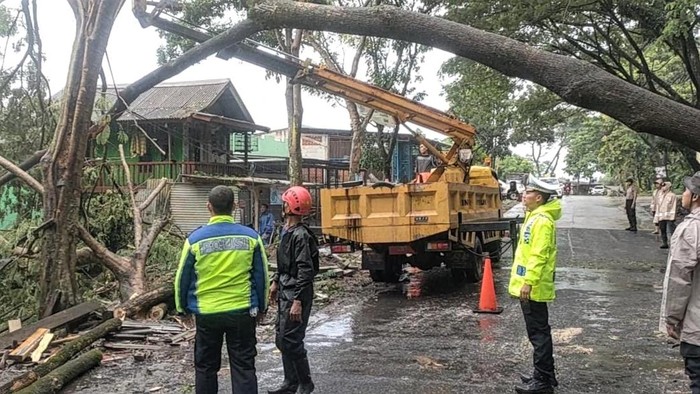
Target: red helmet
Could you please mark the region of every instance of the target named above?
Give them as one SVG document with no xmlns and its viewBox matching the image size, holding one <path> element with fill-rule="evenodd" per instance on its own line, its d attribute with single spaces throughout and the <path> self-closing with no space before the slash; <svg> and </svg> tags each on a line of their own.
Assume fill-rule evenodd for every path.
<svg viewBox="0 0 700 394">
<path fill-rule="evenodd" d="M 311 195 L 306 188 L 299 186 L 295 186 L 286 190 L 282 195 L 282 201 L 286 203 L 287 207 L 286 211 L 291 214 L 302 216 L 308 215 L 311 209 L 312 201 Z"/>
</svg>

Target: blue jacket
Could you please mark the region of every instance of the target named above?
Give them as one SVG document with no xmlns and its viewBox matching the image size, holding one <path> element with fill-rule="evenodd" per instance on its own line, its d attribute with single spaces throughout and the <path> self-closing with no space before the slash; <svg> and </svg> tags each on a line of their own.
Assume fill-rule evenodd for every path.
<svg viewBox="0 0 700 394">
<path fill-rule="evenodd" d="M 230 215 L 213 216 L 207 225 L 199 228 L 191 233 L 185 242 L 175 280 L 175 298 L 177 310 L 182 313 L 209 314 L 228 312 L 244 312 L 256 309 L 264 312 L 268 306 L 269 289 L 268 262 L 263 244 L 258 234 L 248 227 L 235 223 Z"/>
<path fill-rule="evenodd" d="M 271 212 L 266 212 L 261 214 L 259 220 L 259 226 L 258 228 L 261 235 L 272 234 L 274 230 L 274 224 L 275 222 L 274 217 Z"/>
</svg>

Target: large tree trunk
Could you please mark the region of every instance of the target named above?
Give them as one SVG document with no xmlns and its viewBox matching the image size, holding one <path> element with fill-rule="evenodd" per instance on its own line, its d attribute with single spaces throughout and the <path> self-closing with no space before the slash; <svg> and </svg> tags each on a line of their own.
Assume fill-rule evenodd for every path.
<svg viewBox="0 0 700 394">
<path fill-rule="evenodd" d="M 78 222 L 81 191 L 82 168 L 88 140 L 85 135 L 90 128 L 98 75 L 115 18 L 122 5 L 122 1 L 78 1 L 70 2 L 76 17 L 76 34 L 68 77 L 63 96 L 64 103 L 51 146 L 42 159 L 44 187 L 44 218 L 53 222 L 45 231 L 42 242 L 42 265 L 39 296 L 40 316 L 45 317 L 76 302 L 77 288 L 74 274 L 76 262 L 76 245 L 75 226 Z"/>
<path fill-rule="evenodd" d="M 442 49 L 485 65 L 512 77 L 517 77 L 537 83 L 556 93 L 565 101 L 577 106 L 606 114 L 625 124 L 635 131 L 648 133 L 686 144 L 696 150 L 700 150 L 700 110 L 679 103 L 629 83 L 587 62 L 537 49 L 522 42 L 443 19 L 405 10 L 390 6 L 368 7 L 338 7 L 286 1 L 264 2 L 252 8 L 248 17 L 269 27 L 284 27 L 383 37 L 418 43 Z"/>
<path fill-rule="evenodd" d="M 112 271 L 120 282 L 122 297 L 127 298 L 136 293 L 143 293 L 145 289 L 145 277 L 143 268 L 151 246 L 167 219 L 154 223 L 131 259 L 113 254 L 91 236 L 79 221 L 78 210 L 81 192 L 82 169 L 88 141 L 104 129 L 112 119 L 117 118 L 134 99 L 158 83 L 179 73 L 188 67 L 246 37 L 260 31 L 262 27 L 254 21 L 244 21 L 234 26 L 222 34 L 189 50 L 180 57 L 146 75 L 120 92 L 120 97 L 99 124 L 91 124 L 92 109 L 97 91 L 97 82 L 102 60 L 114 20 L 124 1 L 69 0 L 76 17 L 76 33 L 66 86 L 63 93 L 61 113 L 51 146 L 41 159 L 43 174 L 43 185 L 26 172 L 0 155 L 0 165 L 43 195 L 45 221 L 42 248 L 42 266 L 40 292 L 37 300 L 42 317 L 75 303 L 77 295 L 75 276 L 77 236 L 81 238 L 108 269 Z"/>
<path fill-rule="evenodd" d="M 288 175 L 291 185 L 303 185 L 302 167 L 301 135 L 302 127 L 303 109 L 301 95 L 301 84 L 288 82 L 286 95 L 287 101 L 287 106 L 289 117 L 288 127 L 289 131 L 288 135 L 289 161 Z"/>
<path fill-rule="evenodd" d="M 350 174 L 358 174 L 360 169 L 360 163 L 362 155 L 362 149 L 367 126 L 371 117 L 371 112 L 365 120 L 361 118 L 356 104 L 346 100 L 347 110 L 350 117 L 352 134 L 349 170 Z"/>
<path fill-rule="evenodd" d="M 288 78 L 286 92 L 286 100 L 288 116 L 288 135 L 289 161 L 288 176 L 291 185 L 303 185 L 302 168 L 301 138 L 303 111 L 301 91 L 301 85 Z M 288 52 L 295 57 L 299 57 L 303 34 L 303 30 L 298 30 L 294 33 L 294 37 L 292 40 L 292 31 L 288 29 L 286 33 L 287 38 Z"/>
</svg>

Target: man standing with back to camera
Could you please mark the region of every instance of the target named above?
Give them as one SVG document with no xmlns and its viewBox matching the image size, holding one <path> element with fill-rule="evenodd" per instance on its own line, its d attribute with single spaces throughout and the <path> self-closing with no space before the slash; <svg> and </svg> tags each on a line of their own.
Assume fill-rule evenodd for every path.
<svg viewBox="0 0 700 394">
<path fill-rule="evenodd" d="M 261 320 L 267 310 L 269 293 L 268 264 L 264 246 L 258 234 L 249 227 L 234 223 L 232 215 L 234 204 L 234 194 L 231 188 L 224 186 L 216 186 L 209 192 L 207 206 L 211 216 L 208 224 L 193 231 L 185 241 L 175 280 L 175 301 L 177 312 L 194 314 L 196 319 L 195 356 L 195 390 L 197 394 L 218 394 L 218 382 L 217 375 L 221 366 L 221 351 L 225 335 L 229 359 L 233 393 L 252 394 L 258 392 L 255 364 L 256 351 L 256 319 Z"/>
</svg>

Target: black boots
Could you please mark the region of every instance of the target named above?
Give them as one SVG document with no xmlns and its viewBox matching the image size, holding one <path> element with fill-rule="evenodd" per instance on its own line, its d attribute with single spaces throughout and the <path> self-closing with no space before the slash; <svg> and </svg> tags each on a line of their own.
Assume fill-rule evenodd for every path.
<svg viewBox="0 0 700 394">
<path fill-rule="evenodd" d="M 282 357 L 284 374 L 284 380 L 282 384 L 278 389 L 274 390 L 268 391 L 268 394 L 295 394 L 297 391 L 299 381 L 297 375 L 296 368 L 293 361 L 283 355 Z"/>
<path fill-rule="evenodd" d="M 520 377 L 523 385 L 516 385 L 515 391 L 520 394 L 548 394 L 554 392 L 554 387 L 558 386 L 558 383 L 555 377 L 547 377 L 543 376 L 536 371 L 532 376 L 521 374 Z"/>
<path fill-rule="evenodd" d="M 521 373 L 520 376 L 521 381 L 526 384 L 531 382 L 533 380 L 533 376 Z M 558 386 L 558 382 L 555 377 L 548 380 L 552 387 L 556 387 Z M 548 379 L 543 379 L 543 380 L 547 380 Z"/>
<path fill-rule="evenodd" d="M 313 392 L 315 387 L 312 381 L 311 376 L 309 362 L 307 357 L 294 361 L 299 382 L 297 394 L 309 394 Z"/>
<path fill-rule="evenodd" d="M 554 393 L 554 389 L 552 385 L 548 382 L 543 381 L 535 379 L 533 379 L 523 385 L 516 385 L 515 391 L 520 394 L 549 394 Z"/>
</svg>

